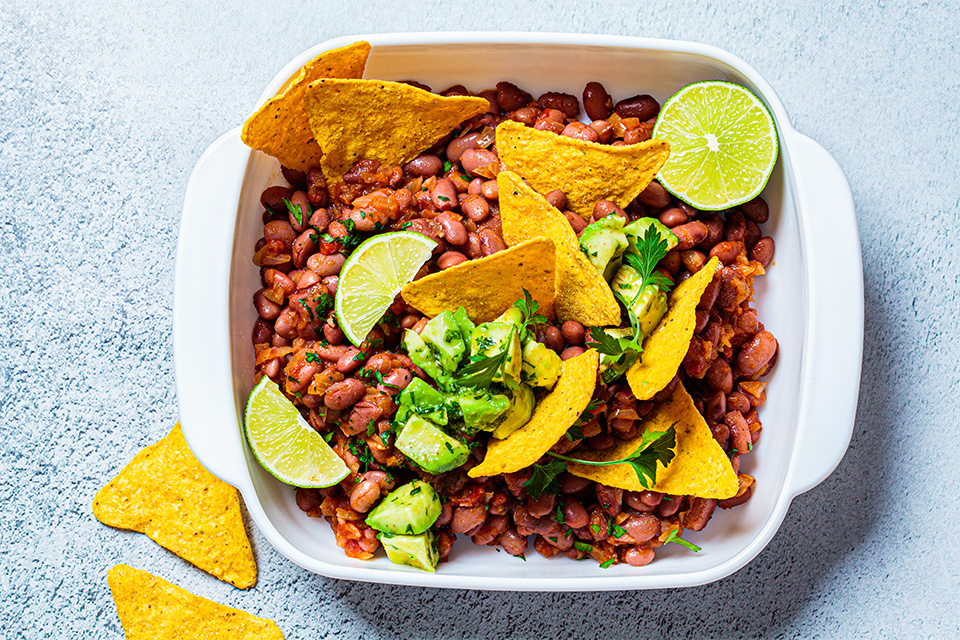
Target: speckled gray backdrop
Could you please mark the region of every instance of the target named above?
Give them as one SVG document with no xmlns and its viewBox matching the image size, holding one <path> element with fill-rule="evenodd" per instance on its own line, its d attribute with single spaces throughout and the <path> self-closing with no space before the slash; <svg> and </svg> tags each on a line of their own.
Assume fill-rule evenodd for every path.
<svg viewBox="0 0 960 640">
<path fill-rule="evenodd" d="M 6 284 L 0 290 L 0 505 L 0 636 L 7 638 L 122 638 L 105 580 L 105 569 L 121 560 L 163 576 L 196 593 L 277 620 L 288 639 L 341 638 L 959 637 L 960 580 L 957 521 L 960 265 L 958 235 L 960 120 L 957 7 L 935 2 L 603 2 L 440 2 L 271 2 L 258 7 L 240 0 L 206 3 L 5 0 L 0 6 L 0 259 Z M 170 338 L 174 254 L 180 207 L 189 172 L 208 143 L 245 119 L 263 87 L 288 60 L 308 46 L 340 34 L 472 28 L 599 32 L 696 40 L 726 48 L 755 66 L 778 91 L 796 127 L 830 149 L 848 174 L 857 203 L 866 277 L 866 334 L 859 416 L 849 452 L 832 477 L 794 502 L 778 535 L 754 562 L 727 580 L 688 590 L 594 594 L 532 594 L 456 592 L 347 583 L 312 575 L 285 561 L 254 531 L 261 572 L 258 587 L 245 593 L 208 577 L 139 535 L 111 530 L 94 521 L 89 506 L 94 491 L 141 448 L 161 437 L 177 419 Z"/>
</svg>

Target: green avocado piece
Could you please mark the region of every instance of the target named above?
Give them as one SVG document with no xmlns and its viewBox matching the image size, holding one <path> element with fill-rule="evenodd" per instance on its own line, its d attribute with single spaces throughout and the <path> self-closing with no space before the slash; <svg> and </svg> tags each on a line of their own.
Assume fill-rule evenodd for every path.
<svg viewBox="0 0 960 640">
<path fill-rule="evenodd" d="M 580 245 L 583 252 L 598 271 L 609 281 L 621 264 L 621 257 L 624 251 L 628 246 L 628 240 L 624 230 L 624 219 L 615 213 L 587 225 L 580 237 Z"/>
<path fill-rule="evenodd" d="M 492 430 L 493 424 L 510 406 L 510 399 L 506 395 L 487 392 L 481 390 L 465 389 L 458 394 L 457 399 L 465 425 L 472 431 L 483 430 Z"/>
<path fill-rule="evenodd" d="M 440 499 L 431 485 L 421 480 L 414 480 L 391 491 L 367 516 L 366 523 L 373 528 L 384 533 L 411 535 L 423 533 L 435 523 L 441 512 L 442 506 Z"/>
<path fill-rule="evenodd" d="M 433 474 L 439 474 L 461 466 L 466 462 L 469 452 L 467 445 L 451 437 L 430 421 L 415 414 L 409 417 L 396 440 L 395 446 L 409 459 L 426 472 Z"/>
<path fill-rule="evenodd" d="M 516 325 L 512 323 L 496 322 L 490 322 L 479 325 L 471 335 L 470 348 L 472 354 L 487 357 L 493 357 L 506 350 L 508 354 L 502 368 L 503 376 L 499 371 L 493 378 L 494 382 L 504 382 L 504 375 L 516 382 L 520 381 L 522 366 L 522 356 L 521 343 Z"/>
<path fill-rule="evenodd" d="M 412 361 L 436 382 L 446 389 L 450 387 L 451 377 L 449 373 L 441 367 L 433 352 L 420 335 L 408 328 L 404 336 L 404 348 Z"/>
<path fill-rule="evenodd" d="M 444 395 L 419 378 L 414 377 L 406 388 L 400 394 L 398 398 L 398 409 L 394 419 L 396 424 L 405 424 L 410 415 L 414 414 L 419 415 L 439 425 L 446 425 L 449 420 L 446 399 Z"/>
<path fill-rule="evenodd" d="M 523 347 L 522 352 L 523 363 L 522 368 L 523 381 L 532 386 L 552 388 L 560 375 L 562 364 L 559 355 L 542 343 L 530 339 Z"/>
<path fill-rule="evenodd" d="M 608 384 L 620 377 L 630 368 L 635 361 L 636 357 L 630 357 L 626 354 L 621 354 L 614 356 L 607 354 L 600 354 L 600 360 L 598 370 L 604 383 Z M 633 332 L 631 328 L 610 328 L 602 330 L 607 334 L 617 338 L 633 338 Z"/>
<path fill-rule="evenodd" d="M 454 314 L 449 311 L 445 311 L 428 321 L 420 336 L 433 352 L 443 369 L 452 373 L 456 370 L 465 352 L 466 346 L 465 342 L 461 335 L 460 328 L 454 318 Z"/>
<path fill-rule="evenodd" d="M 656 327 L 668 309 L 667 295 L 654 285 L 649 284 L 640 289 L 641 279 L 639 272 L 629 265 L 623 265 L 617 272 L 611 284 L 612 291 L 634 315 L 637 319 L 640 329 L 644 336 L 648 336 Z"/>
<path fill-rule="evenodd" d="M 636 220 L 624 226 L 623 229 L 629 244 L 627 251 L 637 254 L 637 244 L 641 238 L 645 235 L 648 228 L 653 227 L 667 243 L 669 249 L 676 247 L 679 241 L 675 234 L 658 220 L 653 218 L 645 217 Z"/>
<path fill-rule="evenodd" d="M 511 306 L 503 312 L 495 321 L 499 323 L 508 323 L 513 324 L 520 328 L 523 324 L 523 315 L 519 308 L 515 306 Z"/>
<path fill-rule="evenodd" d="M 511 405 L 507 412 L 503 415 L 493 431 L 493 437 L 503 439 L 527 423 L 532 416 L 536 401 L 532 388 L 525 384 L 520 384 L 517 389 L 512 392 Z"/>
<path fill-rule="evenodd" d="M 465 308 L 461 306 L 457 310 L 453 315 L 454 321 L 458 328 L 465 345 L 468 344 L 471 336 L 476 327 L 475 323 L 470 319 Z M 468 352 L 466 355 L 470 355 Z"/>
<path fill-rule="evenodd" d="M 382 533 L 379 538 L 388 558 L 392 563 L 409 566 L 430 572 L 434 572 L 439 560 L 439 551 L 433 532 L 427 531 L 417 535 L 394 535 Z"/>
</svg>

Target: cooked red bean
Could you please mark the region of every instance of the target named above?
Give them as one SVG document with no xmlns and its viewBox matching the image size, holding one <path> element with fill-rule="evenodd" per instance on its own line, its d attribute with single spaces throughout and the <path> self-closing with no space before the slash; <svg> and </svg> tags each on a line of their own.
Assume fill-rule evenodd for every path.
<svg viewBox="0 0 960 640">
<path fill-rule="evenodd" d="M 586 330 L 582 324 L 574 320 L 568 320 L 563 323 L 561 327 L 561 332 L 566 342 L 571 345 L 583 345 L 585 340 Z"/>
<path fill-rule="evenodd" d="M 731 392 L 733 381 L 732 369 L 727 361 L 722 358 L 717 358 L 711 365 L 705 376 L 705 380 L 711 389 L 722 391 L 727 394 Z"/>
<path fill-rule="evenodd" d="M 563 350 L 565 342 L 561 330 L 555 326 L 550 325 L 544 329 L 544 338 L 543 343 L 549 348 L 559 354 Z"/>
<path fill-rule="evenodd" d="M 264 225 L 264 238 L 267 242 L 274 240 L 280 241 L 285 248 L 289 248 L 296 239 L 298 235 L 287 220 L 274 220 Z"/>
<path fill-rule="evenodd" d="M 670 229 L 690 221 L 688 216 L 681 208 L 672 207 L 661 212 L 659 216 L 659 221 Z"/>
<path fill-rule="evenodd" d="M 498 542 L 504 549 L 508 553 L 515 556 L 520 556 L 525 552 L 527 545 L 527 538 L 518 534 L 513 527 L 509 528 L 499 537 Z"/>
<path fill-rule="evenodd" d="M 571 346 L 566 348 L 561 352 L 560 356 L 563 361 L 568 360 L 576 357 L 582 354 L 586 351 L 583 347 L 575 346 Z"/>
<path fill-rule="evenodd" d="M 492 201 L 498 200 L 499 194 L 498 181 L 493 179 L 484 182 L 481 187 L 481 193 L 487 200 Z"/>
<path fill-rule="evenodd" d="M 707 238 L 708 232 L 707 226 L 702 221 L 692 221 L 676 227 L 672 229 L 673 233 L 678 237 L 679 241 L 677 249 L 682 252 L 690 249 L 699 244 Z"/>
<path fill-rule="evenodd" d="M 644 566 L 652 562 L 655 556 L 655 551 L 651 548 L 638 545 L 629 547 L 623 552 L 622 561 L 631 566 L 638 567 Z"/>
<path fill-rule="evenodd" d="M 455 533 L 466 533 L 482 525 L 486 517 L 486 512 L 483 505 L 471 507 L 455 507 L 450 525 L 450 529 Z"/>
<path fill-rule="evenodd" d="M 743 415 L 740 411 L 730 411 L 724 415 L 723 421 L 730 430 L 731 446 L 737 453 L 742 455 L 751 451 L 752 447 L 752 436 L 747 423 Z"/>
<path fill-rule="evenodd" d="M 561 135 L 590 142 L 599 142 L 599 135 L 595 129 L 579 121 L 575 121 L 566 125 L 561 131 Z"/>
<path fill-rule="evenodd" d="M 612 201 L 604 200 L 600 200 L 594 205 L 593 214 L 593 220 L 599 220 L 612 214 L 616 214 L 627 220 L 628 216 L 621 207 Z"/>
<path fill-rule="evenodd" d="M 582 492 L 594 484 L 592 481 L 564 472 L 559 477 L 560 488 L 562 495 L 570 495 Z"/>
<path fill-rule="evenodd" d="M 772 263 L 775 250 L 775 244 L 773 238 L 769 237 L 762 237 L 754 244 L 750 252 L 751 259 L 761 263 L 766 269 Z"/>
<path fill-rule="evenodd" d="M 692 273 L 698 272 L 706 262 L 706 258 L 703 253 L 694 249 L 683 251 L 679 253 L 684 267 Z"/>
<path fill-rule="evenodd" d="M 479 240 L 482 253 L 485 256 L 490 256 L 507 248 L 500 235 L 491 229 L 487 228 L 479 229 L 477 236 Z"/>
<path fill-rule="evenodd" d="M 437 265 L 439 269 L 444 270 L 462 263 L 469 261 L 466 255 L 456 251 L 447 251 L 440 256 L 437 261 Z"/>
<path fill-rule="evenodd" d="M 740 244 L 732 241 L 723 241 L 716 244 L 709 252 L 709 257 L 717 257 L 720 262 L 725 265 L 731 264 L 740 252 Z"/>
<path fill-rule="evenodd" d="M 588 124 L 597 134 L 598 140 L 601 144 L 607 144 L 611 142 L 614 132 L 613 127 L 605 120 L 596 120 Z"/>
<path fill-rule="evenodd" d="M 337 361 L 336 366 L 337 370 L 343 373 L 349 373 L 362 366 L 364 361 L 363 353 L 357 348 L 350 346 Z"/>
<path fill-rule="evenodd" d="M 307 171 L 306 176 L 307 198 L 314 207 L 324 207 L 329 204 L 330 196 L 326 188 L 326 182 L 321 169 L 317 166 Z"/>
<path fill-rule="evenodd" d="M 310 228 L 299 235 L 293 243 L 291 253 L 293 263 L 295 268 L 303 268 L 307 263 L 308 259 L 316 249 L 316 244 L 315 240 L 317 237 L 317 233 Z"/>
<path fill-rule="evenodd" d="M 750 402 L 746 395 L 739 391 L 728 394 L 726 403 L 728 410 L 743 413 L 749 411 L 750 407 Z"/>
<path fill-rule="evenodd" d="M 327 255 L 318 253 L 310 256 L 307 260 L 307 267 L 316 274 L 322 277 L 340 274 L 339 273 L 347 258 L 342 253 L 334 253 Z"/>
<path fill-rule="evenodd" d="M 690 507 L 683 520 L 684 527 L 693 531 L 701 531 L 706 525 L 713 513 L 716 507 L 717 501 L 713 499 L 694 497 Z"/>
<path fill-rule="evenodd" d="M 707 235 L 705 239 L 701 241 L 700 245 L 703 250 L 709 250 L 723 238 L 724 228 L 724 223 L 721 217 L 715 214 L 710 214 L 700 219 L 707 228 Z"/>
<path fill-rule="evenodd" d="M 565 524 L 572 528 L 577 529 L 585 527 L 589 522 L 589 516 L 586 509 L 581 503 L 574 500 L 568 500 L 565 504 L 563 510 Z"/>
<path fill-rule="evenodd" d="M 324 338 L 332 345 L 338 345 L 346 339 L 342 331 L 339 327 L 328 323 L 324 325 L 323 330 Z"/>
<path fill-rule="evenodd" d="M 559 110 L 563 112 L 568 118 L 575 118 L 580 111 L 580 107 L 579 102 L 576 97 L 570 94 L 558 92 L 548 92 L 541 95 L 536 101 L 541 107 Z"/>
<path fill-rule="evenodd" d="M 598 502 L 603 510 L 612 516 L 618 515 L 621 510 L 621 506 L 623 490 L 596 483 L 595 489 Z"/>
<path fill-rule="evenodd" d="M 560 212 L 568 219 L 574 232 L 578 235 L 584 230 L 589 223 L 580 216 L 580 215 L 568 210 L 564 210 Z"/>
<path fill-rule="evenodd" d="M 444 239 L 451 245 L 459 246 L 467 243 L 467 232 L 464 227 L 463 223 L 446 213 L 441 213 L 437 220 L 443 230 Z"/>
<path fill-rule="evenodd" d="M 422 154 L 403 166 L 404 171 L 423 178 L 438 175 L 443 169 L 443 162 L 438 156 L 431 154 Z"/>
<path fill-rule="evenodd" d="M 267 289 L 259 289 L 254 295 L 253 299 L 258 315 L 265 320 L 274 320 L 279 316 L 282 310 L 282 306 L 265 297 L 264 293 Z"/>
<path fill-rule="evenodd" d="M 623 118 L 628 118 L 632 117 L 637 118 L 641 121 L 645 121 L 655 117 L 659 112 L 660 106 L 656 99 L 649 95 L 643 94 L 624 99 L 615 104 L 614 110 Z"/>
<path fill-rule="evenodd" d="M 338 410 L 343 410 L 351 406 L 357 402 L 362 398 L 366 391 L 362 382 L 352 378 L 335 383 L 328 389 L 324 397 L 324 403 L 328 408 Z"/>
<path fill-rule="evenodd" d="M 374 505 L 380 496 L 380 488 L 377 483 L 369 480 L 363 480 L 355 485 L 350 494 L 350 507 L 355 511 L 362 513 L 368 512 Z"/>
<path fill-rule="evenodd" d="M 756 223 L 762 224 L 768 221 L 769 217 L 769 209 L 767 204 L 764 199 L 758 196 L 752 200 L 739 206 L 738 209 L 742 212 L 744 216 Z"/>
<path fill-rule="evenodd" d="M 448 178 L 440 178 L 435 184 L 431 193 L 432 200 L 437 210 L 444 211 L 450 211 L 458 205 L 458 201 L 456 188 L 453 182 Z"/>
<path fill-rule="evenodd" d="M 480 545 L 488 545 L 493 543 L 506 531 L 509 526 L 509 520 L 507 516 L 503 515 L 491 515 L 486 520 L 479 530 L 474 534 L 473 539 L 474 543 Z"/>
<path fill-rule="evenodd" d="M 613 113 L 613 103 L 611 97 L 600 82 L 588 82 L 582 94 L 584 109 L 591 120 L 605 120 Z"/>
<path fill-rule="evenodd" d="M 311 287 L 321 282 L 321 277 L 311 270 L 307 269 L 307 270 L 302 271 L 296 283 L 296 290 L 303 290 Z"/>
<path fill-rule="evenodd" d="M 464 199 L 461 203 L 461 210 L 465 216 L 476 223 L 481 223 L 490 215 L 490 207 L 487 200 L 483 195 L 477 194 L 473 194 Z"/>
<path fill-rule="evenodd" d="M 499 161 L 496 153 L 488 149 L 467 149 L 461 156 L 460 161 L 464 171 L 472 175 L 476 176 L 480 175 L 482 170 L 487 170 L 489 164 L 493 164 L 498 165 Z M 489 173 L 484 177 L 489 177 Z"/>
<path fill-rule="evenodd" d="M 262 193 L 260 199 L 263 206 L 275 212 L 284 213 L 287 211 L 285 204 L 283 201 L 285 199 L 289 200 L 293 194 L 293 190 L 282 186 L 275 186 L 265 189 Z"/>
<path fill-rule="evenodd" d="M 289 200 L 295 211 L 299 206 L 299 220 L 293 211 L 288 211 L 288 221 L 296 232 L 303 232 L 309 224 L 310 212 L 311 208 L 306 193 L 302 191 L 296 191 L 291 196 Z"/>
<path fill-rule="evenodd" d="M 763 235 L 759 225 L 751 220 L 745 219 L 746 230 L 743 242 L 747 248 L 751 249 Z"/>
<path fill-rule="evenodd" d="M 382 395 L 395 396 L 407 387 L 412 380 L 413 375 L 406 367 L 398 367 L 392 369 L 388 374 L 384 375 L 383 382 L 378 384 L 376 388 Z"/>
<path fill-rule="evenodd" d="M 648 185 L 638 196 L 639 201 L 647 206 L 654 208 L 659 208 L 666 207 L 671 202 L 671 196 L 661 184 L 655 181 L 651 181 Z"/>
<path fill-rule="evenodd" d="M 278 376 L 280 372 L 280 358 L 275 358 L 263 364 L 261 371 L 268 377 L 275 380 Z"/>
<path fill-rule="evenodd" d="M 533 101 L 530 94 L 511 83 L 503 81 L 497 83 L 496 87 L 497 91 L 497 104 L 505 112 L 515 111 L 526 106 Z"/>
<path fill-rule="evenodd" d="M 274 331 L 283 338 L 292 339 L 297 337 L 297 326 L 299 322 L 299 315 L 295 310 L 290 307 L 286 307 L 281 312 L 274 324 Z"/>
<path fill-rule="evenodd" d="M 627 532 L 632 539 L 637 542 L 644 542 L 659 534 L 660 530 L 660 520 L 654 515 L 647 513 L 635 515 L 629 517 L 620 524 Z"/>
<path fill-rule="evenodd" d="M 752 376 L 765 366 L 776 353 L 778 345 L 776 338 L 769 332 L 764 330 L 759 332 L 742 347 L 737 357 L 737 365 L 741 374 L 747 377 Z"/>
<path fill-rule="evenodd" d="M 534 517 L 539 518 L 553 513 L 555 506 L 555 496 L 544 493 L 538 498 L 528 498 L 527 503 L 527 511 Z"/>
<path fill-rule="evenodd" d="M 252 333 L 252 340 L 253 344 L 260 344 L 270 342 L 273 335 L 273 330 L 270 324 L 265 321 L 261 318 L 256 319 Z"/>
<path fill-rule="evenodd" d="M 321 208 L 315 210 L 311 216 L 309 222 L 310 225 L 316 232 L 321 233 L 325 231 L 332 219 L 330 212 L 326 208 Z"/>
<path fill-rule="evenodd" d="M 674 515 L 680 508 L 682 500 L 680 496 L 665 495 L 657 508 L 658 515 L 665 518 Z"/>
</svg>

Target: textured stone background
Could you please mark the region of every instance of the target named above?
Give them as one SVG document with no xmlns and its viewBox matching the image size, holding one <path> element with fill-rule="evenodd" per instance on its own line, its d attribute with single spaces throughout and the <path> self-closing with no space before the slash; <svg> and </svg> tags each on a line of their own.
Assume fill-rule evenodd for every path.
<svg viewBox="0 0 960 640">
<path fill-rule="evenodd" d="M 0 5 L 0 265 L 8 284 L 0 290 L 0 422 L 0 636 L 7 638 L 122 638 L 104 575 L 119 560 L 155 572 L 197 593 L 277 620 L 289 639 L 329 638 L 957 637 L 960 576 L 957 559 L 958 387 L 960 287 L 958 244 L 960 109 L 956 8 L 937 2 L 657 2 L 557 1 L 514 7 L 515 2 L 329 2 L 215 3 L 68 2 L 7 0 Z M 282 65 L 308 46 L 340 34 L 442 29 L 518 29 L 642 35 L 701 41 L 726 48 L 755 66 L 778 91 L 796 127 L 830 149 L 848 174 L 857 204 L 866 279 L 866 335 L 859 415 L 849 452 L 832 477 L 794 502 L 779 534 L 753 563 L 725 581 L 689 590 L 595 594 L 529 594 L 456 592 L 347 583 L 314 576 L 285 561 L 254 531 L 262 575 L 256 589 L 244 594 L 197 571 L 142 536 L 104 528 L 90 515 L 90 497 L 137 450 L 163 436 L 176 419 L 170 336 L 175 239 L 186 180 L 199 155 L 218 135 L 242 122 L 265 85 Z"/>
</svg>

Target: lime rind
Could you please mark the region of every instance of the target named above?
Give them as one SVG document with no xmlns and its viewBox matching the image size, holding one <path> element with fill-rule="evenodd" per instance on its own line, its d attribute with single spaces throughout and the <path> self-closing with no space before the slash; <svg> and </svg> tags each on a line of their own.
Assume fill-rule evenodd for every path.
<svg viewBox="0 0 960 640">
<path fill-rule="evenodd" d="M 752 92 L 737 84 L 719 81 L 706 81 L 687 85 L 671 97 L 662 108 L 652 135 L 670 143 L 671 154 L 658 176 L 663 187 L 683 201 L 701 210 L 725 210 L 751 200 L 761 193 L 775 167 L 779 148 L 776 126 L 768 109 Z"/>
<path fill-rule="evenodd" d="M 376 235 L 361 243 L 348 258 L 340 272 L 335 303 L 335 310 L 341 330 L 352 344 L 359 346 L 373 327 L 382 317 L 404 285 L 412 280 L 421 267 L 430 257 L 437 244 L 434 240 L 416 232 L 400 231 Z"/>
<path fill-rule="evenodd" d="M 348 467 L 323 438 L 305 421 L 296 408 L 282 393 L 276 383 L 265 376 L 254 388 L 245 407 L 244 432 L 252 452 L 260 465 L 280 481 L 294 486 L 306 488 L 321 488 L 331 486 L 343 480 L 349 473 Z"/>
</svg>

